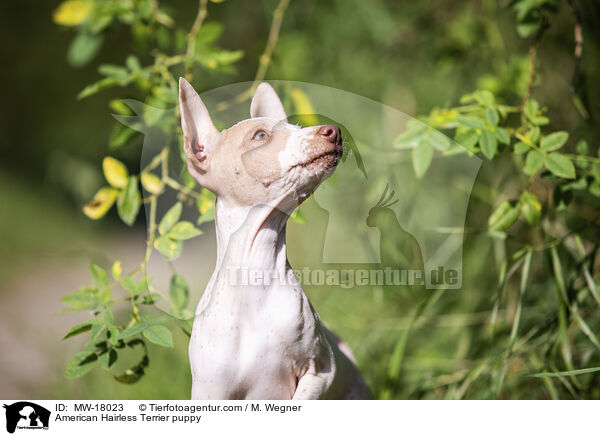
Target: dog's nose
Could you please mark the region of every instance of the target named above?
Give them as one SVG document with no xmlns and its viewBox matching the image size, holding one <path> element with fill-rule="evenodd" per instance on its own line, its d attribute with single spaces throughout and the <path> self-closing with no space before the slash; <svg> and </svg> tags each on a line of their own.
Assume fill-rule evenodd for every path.
<svg viewBox="0 0 600 436">
<path fill-rule="evenodd" d="M 317 133 L 329 141 L 335 144 L 339 143 L 341 140 L 341 133 L 340 128 L 334 125 L 324 125 L 319 129 Z"/>
</svg>

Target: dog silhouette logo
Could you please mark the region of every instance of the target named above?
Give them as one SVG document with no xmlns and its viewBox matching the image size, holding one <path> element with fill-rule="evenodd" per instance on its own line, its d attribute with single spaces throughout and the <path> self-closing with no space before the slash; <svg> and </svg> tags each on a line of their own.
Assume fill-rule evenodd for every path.
<svg viewBox="0 0 600 436">
<path fill-rule="evenodd" d="M 14 433 L 16 429 L 48 429 L 50 416 L 51 412 L 45 408 L 32 402 L 21 401 L 8 405 L 2 405 L 6 410 L 6 428 L 9 433 Z"/>
</svg>

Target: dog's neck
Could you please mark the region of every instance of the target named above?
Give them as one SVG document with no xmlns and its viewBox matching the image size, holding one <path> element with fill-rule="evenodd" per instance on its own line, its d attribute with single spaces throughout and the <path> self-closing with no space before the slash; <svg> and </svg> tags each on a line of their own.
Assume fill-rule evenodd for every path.
<svg viewBox="0 0 600 436">
<path fill-rule="evenodd" d="M 236 269 L 245 270 L 251 273 L 256 270 L 261 274 L 286 274 L 289 267 L 287 261 L 285 234 L 288 215 L 276 207 L 267 205 L 255 206 L 237 206 L 229 204 L 225 200 L 218 199 L 215 208 L 215 220 L 217 243 L 217 257 L 216 268 L 226 268 L 232 271 Z"/>
</svg>

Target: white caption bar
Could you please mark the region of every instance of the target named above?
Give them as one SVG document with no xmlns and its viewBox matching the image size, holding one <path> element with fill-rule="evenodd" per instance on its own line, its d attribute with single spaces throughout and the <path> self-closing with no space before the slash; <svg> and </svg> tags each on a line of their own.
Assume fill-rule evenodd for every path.
<svg viewBox="0 0 600 436">
<path fill-rule="evenodd" d="M 547 435 L 586 434 L 598 431 L 597 414 L 599 403 L 591 401 L 580 402 L 570 401 L 470 401 L 466 402 L 422 401 L 311 401 L 293 402 L 271 401 L 20 401 L 6 401 L 2 421 L 3 430 L 19 435 L 40 434 L 31 430 L 44 430 L 43 435 L 87 435 L 134 434 L 139 431 L 148 434 L 205 434 L 272 435 L 284 436 L 291 435 L 394 434 L 417 435 L 426 434 L 474 435 L 541 434 Z"/>
</svg>

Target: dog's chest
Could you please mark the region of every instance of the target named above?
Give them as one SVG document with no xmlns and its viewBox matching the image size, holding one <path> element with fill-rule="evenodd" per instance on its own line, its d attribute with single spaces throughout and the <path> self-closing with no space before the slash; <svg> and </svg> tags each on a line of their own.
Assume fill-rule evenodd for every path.
<svg viewBox="0 0 600 436">
<path fill-rule="evenodd" d="M 264 397 L 291 398 L 295 388 L 297 376 L 308 354 L 315 321 L 311 311 L 307 309 L 306 297 L 301 290 L 292 288 L 273 288 L 265 289 L 257 287 L 227 288 L 216 283 L 204 298 L 209 299 L 201 312 L 196 315 L 190 345 L 190 359 L 193 379 L 194 397 L 211 398 L 241 398 Z"/>
</svg>

